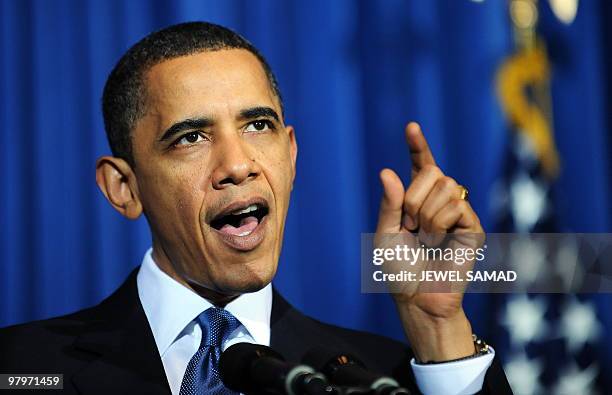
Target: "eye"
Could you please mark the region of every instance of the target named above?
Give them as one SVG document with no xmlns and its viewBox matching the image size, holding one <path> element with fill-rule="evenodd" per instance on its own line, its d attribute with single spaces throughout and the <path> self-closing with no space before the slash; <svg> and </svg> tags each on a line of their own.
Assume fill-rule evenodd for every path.
<svg viewBox="0 0 612 395">
<path fill-rule="evenodd" d="M 175 146 L 188 145 L 194 144 L 204 140 L 203 136 L 199 132 L 195 131 L 187 133 L 180 138 L 174 143 Z"/>
<path fill-rule="evenodd" d="M 263 132 L 274 128 L 272 123 L 270 121 L 266 120 L 257 120 L 248 124 L 247 128 L 244 130 L 247 132 Z"/>
</svg>

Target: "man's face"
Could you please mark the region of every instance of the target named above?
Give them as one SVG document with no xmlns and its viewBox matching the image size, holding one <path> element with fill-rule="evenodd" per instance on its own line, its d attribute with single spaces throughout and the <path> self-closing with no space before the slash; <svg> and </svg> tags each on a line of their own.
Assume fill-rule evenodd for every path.
<svg viewBox="0 0 612 395">
<path fill-rule="evenodd" d="M 275 274 L 281 249 L 284 225 L 295 172 L 296 146 L 293 129 L 284 126 L 279 100 L 274 94 L 262 66 L 254 55 L 245 50 L 233 49 L 201 53 L 168 60 L 154 66 L 146 75 L 146 114 L 138 121 L 132 136 L 135 171 L 139 194 L 153 233 L 154 257 L 159 266 L 176 279 L 193 287 L 228 295 L 258 290 L 270 282 Z"/>
</svg>

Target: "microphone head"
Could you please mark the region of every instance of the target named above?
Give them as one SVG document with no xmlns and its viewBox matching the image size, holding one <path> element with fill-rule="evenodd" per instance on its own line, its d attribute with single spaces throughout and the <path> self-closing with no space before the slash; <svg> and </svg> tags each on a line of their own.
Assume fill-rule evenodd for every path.
<svg viewBox="0 0 612 395">
<path fill-rule="evenodd" d="M 252 380 L 246 378 L 250 373 L 253 363 L 263 357 L 267 357 L 278 360 L 284 361 L 284 358 L 278 353 L 269 347 L 261 345 L 248 343 L 237 343 L 226 349 L 221 355 L 219 363 L 219 369 L 222 380 L 227 387 L 235 391 L 243 393 L 251 392 L 255 389 L 251 387 Z"/>
<path fill-rule="evenodd" d="M 366 368 L 363 362 L 351 354 L 341 352 L 340 350 L 328 349 L 318 346 L 313 348 L 303 356 L 302 362 L 326 374 L 325 372 L 343 365 L 356 365 L 361 368 Z"/>
<path fill-rule="evenodd" d="M 373 372 L 369 371 L 363 362 L 353 355 L 335 350 L 328 350 L 320 347 L 316 347 L 312 349 L 303 357 L 302 362 L 321 372 L 334 384 L 344 386 L 362 386 L 375 390 L 382 386 L 388 385 L 398 387 L 398 382 L 389 377 Z"/>
</svg>

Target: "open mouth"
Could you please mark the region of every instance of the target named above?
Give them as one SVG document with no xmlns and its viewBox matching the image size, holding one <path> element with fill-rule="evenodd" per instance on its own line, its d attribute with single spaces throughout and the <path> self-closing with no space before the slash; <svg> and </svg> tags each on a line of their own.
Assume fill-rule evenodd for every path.
<svg viewBox="0 0 612 395">
<path fill-rule="evenodd" d="M 253 232 L 269 213 L 269 208 L 265 202 L 250 203 L 236 207 L 232 207 L 215 217 L 211 222 L 211 227 L 224 234 L 234 236 L 244 237 L 249 235 Z"/>
</svg>

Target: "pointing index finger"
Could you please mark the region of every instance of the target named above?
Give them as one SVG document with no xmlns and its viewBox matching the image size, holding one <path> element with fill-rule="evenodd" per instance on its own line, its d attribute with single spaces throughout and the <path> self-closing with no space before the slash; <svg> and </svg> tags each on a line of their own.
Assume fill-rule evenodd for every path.
<svg viewBox="0 0 612 395">
<path fill-rule="evenodd" d="M 433 155 L 419 125 L 415 122 L 410 122 L 405 129 L 406 138 L 410 152 L 412 165 L 412 178 L 424 167 L 428 165 L 436 165 Z"/>
</svg>

